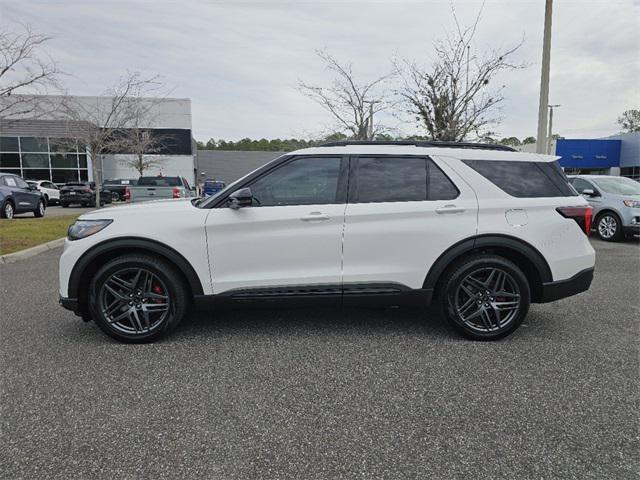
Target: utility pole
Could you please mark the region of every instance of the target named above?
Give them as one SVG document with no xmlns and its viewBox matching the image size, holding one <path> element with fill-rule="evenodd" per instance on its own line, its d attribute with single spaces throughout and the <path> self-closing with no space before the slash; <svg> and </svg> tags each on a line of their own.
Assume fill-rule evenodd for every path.
<svg viewBox="0 0 640 480">
<path fill-rule="evenodd" d="M 369 105 L 369 115 L 367 125 L 367 134 L 368 140 L 374 140 L 373 136 L 374 134 L 374 112 L 373 108 L 374 104 L 381 103 L 381 101 L 364 101 L 364 103 L 368 103 Z"/>
<path fill-rule="evenodd" d="M 557 104 L 553 105 L 548 105 L 549 111 L 549 116 L 548 137 L 547 135 L 548 140 L 547 149 L 546 153 L 550 155 L 556 152 L 552 152 L 553 133 L 552 129 L 553 123 L 553 109 L 557 107 L 560 107 L 562 105 Z"/>
<path fill-rule="evenodd" d="M 553 0 L 546 0 L 545 9 L 544 31 L 541 80 L 538 122 L 536 150 L 537 153 L 545 153 L 547 148 L 546 135 L 549 88 L 550 55 L 551 39 L 552 13 L 552 6 Z"/>
</svg>

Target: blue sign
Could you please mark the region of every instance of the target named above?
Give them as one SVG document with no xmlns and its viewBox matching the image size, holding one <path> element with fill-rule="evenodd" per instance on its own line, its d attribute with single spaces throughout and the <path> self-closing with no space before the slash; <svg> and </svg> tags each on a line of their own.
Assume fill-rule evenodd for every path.
<svg viewBox="0 0 640 480">
<path fill-rule="evenodd" d="M 562 167 L 583 168 L 607 168 L 620 166 L 620 162 L 621 140 L 581 139 L 558 139 L 556 145 L 556 155 L 561 156 L 559 162 Z"/>
</svg>

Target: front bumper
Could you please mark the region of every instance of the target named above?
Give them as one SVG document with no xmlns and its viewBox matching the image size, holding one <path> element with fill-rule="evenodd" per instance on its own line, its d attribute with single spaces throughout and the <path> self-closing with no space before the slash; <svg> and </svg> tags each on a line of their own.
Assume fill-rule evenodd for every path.
<svg viewBox="0 0 640 480">
<path fill-rule="evenodd" d="M 79 302 L 77 298 L 67 298 L 60 296 L 59 299 L 59 304 L 64 308 L 71 311 L 77 315 L 82 317 L 82 311 L 81 313 Z"/>
<path fill-rule="evenodd" d="M 578 294 L 588 290 L 592 282 L 594 274 L 594 268 L 589 268 L 578 273 L 571 278 L 554 282 L 543 283 L 540 299 L 538 303 L 546 303 L 551 302 Z"/>
</svg>

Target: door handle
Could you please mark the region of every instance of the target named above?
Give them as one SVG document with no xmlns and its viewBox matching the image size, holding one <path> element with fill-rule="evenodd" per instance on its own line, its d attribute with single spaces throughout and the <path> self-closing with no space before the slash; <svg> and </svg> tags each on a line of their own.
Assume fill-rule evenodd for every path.
<svg viewBox="0 0 640 480">
<path fill-rule="evenodd" d="M 320 212 L 312 212 L 306 216 L 300 218 L 301 221 L 309 222 L 318 221 L 325 221 L 330 219 L 331 218 L 329 215 L 323 214 Z"/>
<path fill-rule="evenodd" d="M 457 213 L 461 213 L 465 211 L 465 208 L 460 207 L 456 207 L 458 206 L 452 204 L 448 204 L 435 210 L 437 214 L 446 214 Z"/>
</svg>

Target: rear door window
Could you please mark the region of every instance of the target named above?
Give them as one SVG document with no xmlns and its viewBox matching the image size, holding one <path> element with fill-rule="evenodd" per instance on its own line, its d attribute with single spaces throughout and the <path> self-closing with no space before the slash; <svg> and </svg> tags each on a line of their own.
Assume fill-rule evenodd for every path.
<svg viewBox="0 0 640 480">
<path fill-rule="evenodd" d="M 569 184 L 560 168 L 547 162 L 498 161 L 488 160 L 461 160 L 466 164 L 493 183 L 502 190 L 510 195 L 520 198 L 551 197 L 574 196 L 576 192 Z"/>
<path fill-rule="evenodd" d="M 352 191 L 351 203 L 399 202 L 454 199 L 459 195 L 459 191 L 453 183 L 433 161 L 425 157 L 411 156 L 394 156 L 366 157 L 357 157 L 357 165 L 355 169 L 355 185 Z"/>
<path fill-rule="evenodd" d="M 425 158 L 412 156 L 402 157 L 358 157 L 357 161 L 354 198 L 349 200 L 357 203 L 390 202 L 423 201 L 427 200 L 427 162 Z"/>
</svg>

